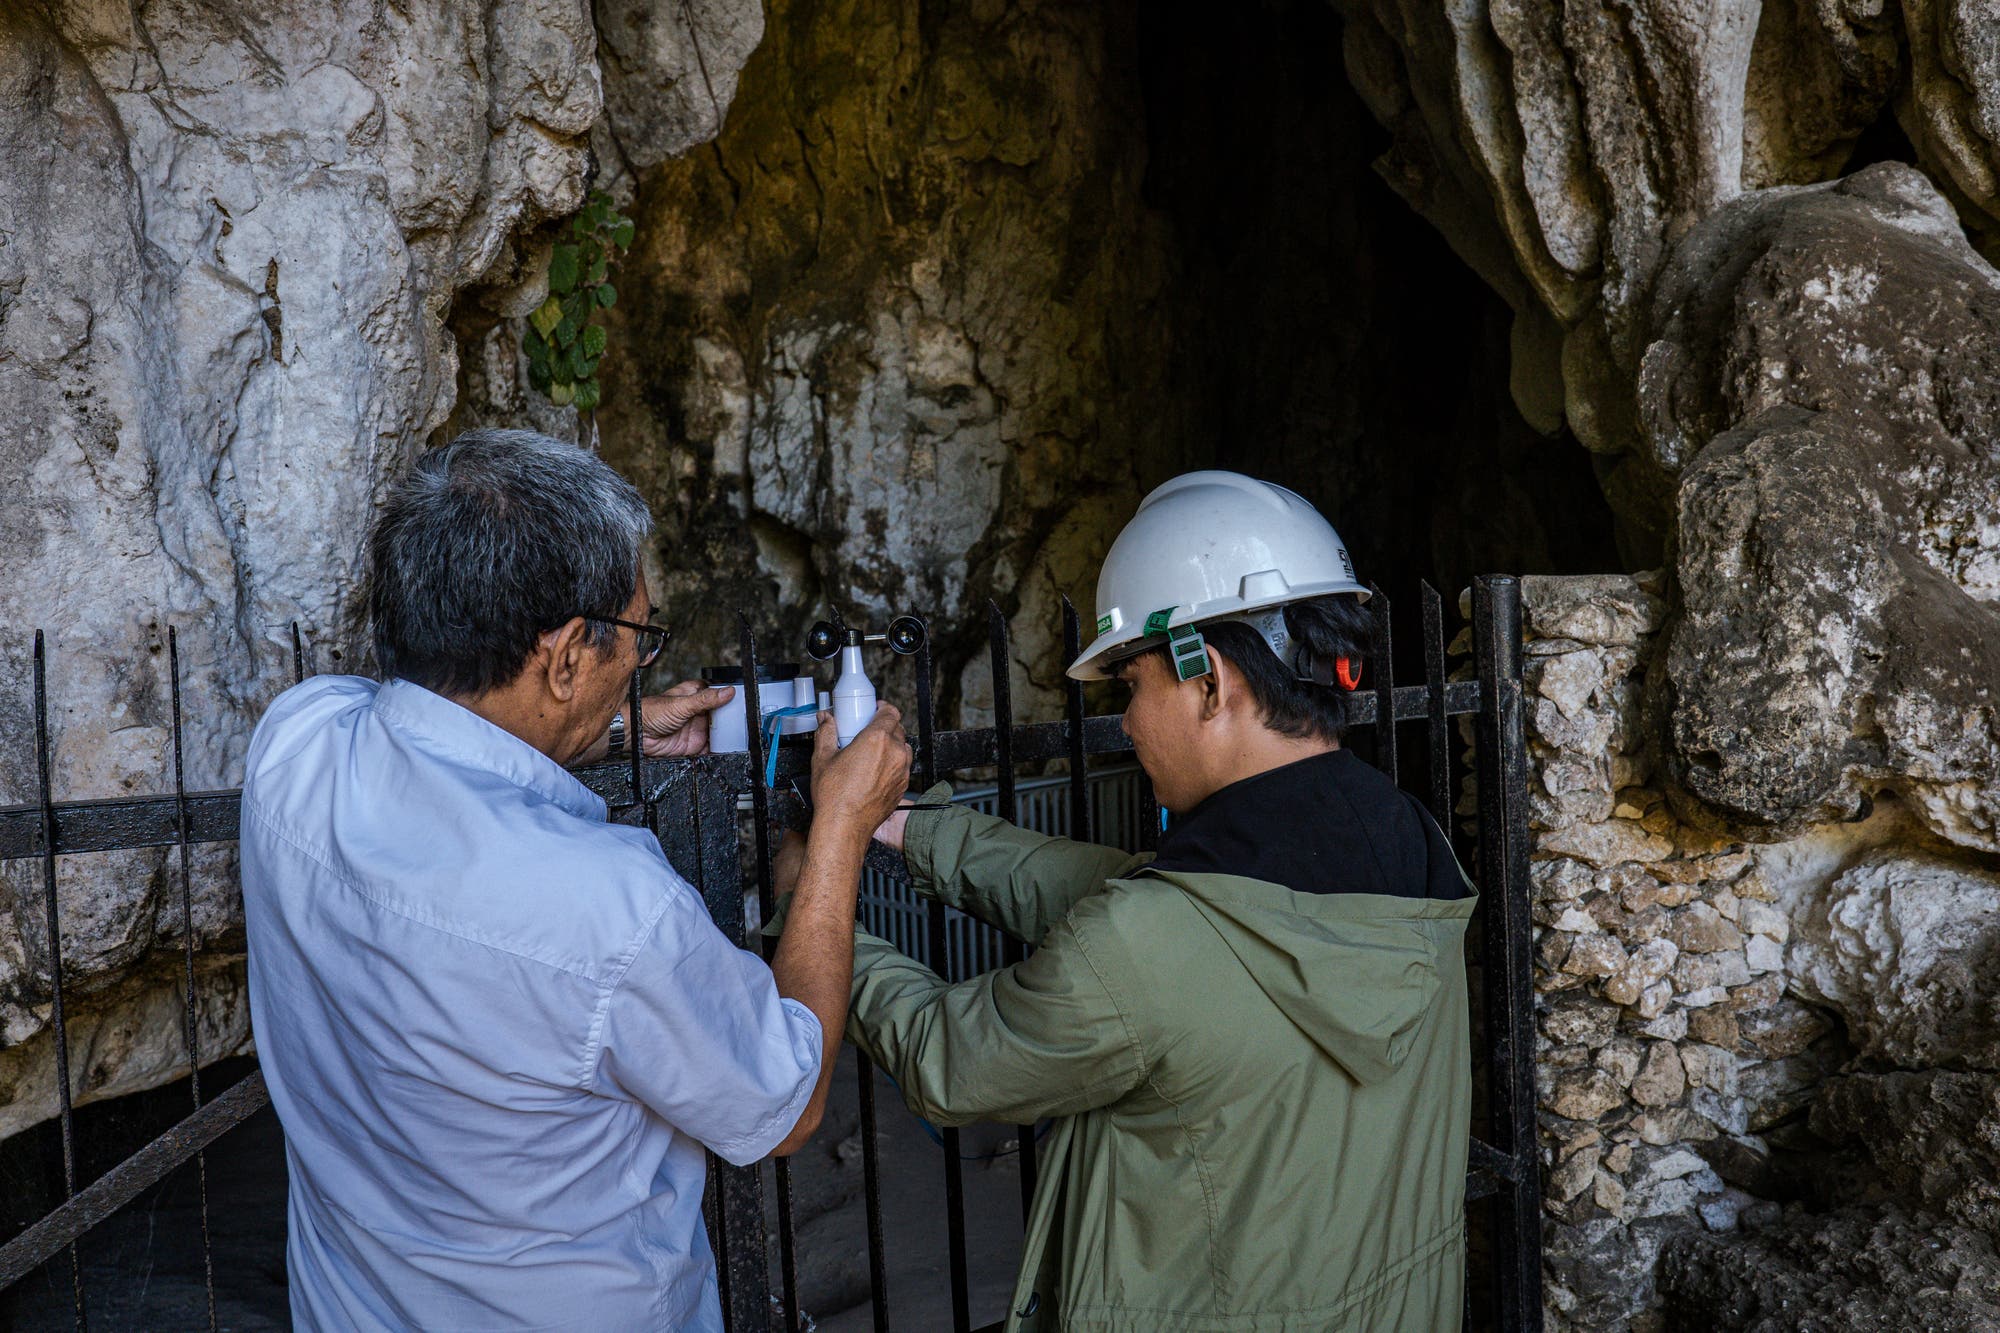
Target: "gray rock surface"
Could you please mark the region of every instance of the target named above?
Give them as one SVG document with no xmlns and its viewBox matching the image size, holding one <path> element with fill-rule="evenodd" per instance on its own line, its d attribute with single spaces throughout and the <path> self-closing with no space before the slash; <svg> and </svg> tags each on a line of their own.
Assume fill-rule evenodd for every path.
<svg viewBox="0 0 2000 1333">
<path fill-rule="evenodd" d="M 1766 1333 L 1818 1328 L 1856 1333 L 1903 1333 L 1914 1328 L 1942 1333 L 1989 1333 L 2000 1328 L 2000 1263 L 1989 1237 L 1960 1225 L 1906 1210 L 1849 1208 L 1820 1213 L 1794 1208 L 1773 1225 L 1744 1234 L 1709 1235 L 1690 1232 L 1668 1243 L 1659 1265 L 1666 1326 Z"/>
<path fill-rule="evenodd" d="M 2000 1080 L 1989 1073 L 1930 1070 L 1884 1074 L 1850 1074 L 1830 1080 L 1816 1099 L 1810 1116 L 1813 1131 L 1830 1142 L 1853 1150 L 1861 1157 L 1861 1187 L 1869 1193 L 1902 1198 L 1970 1227 L 2000 1244 Z"/>
<path fill-rule="evenodd" d="M 455 393 L 458 350 L 446 316 L 469 288 L 533 294 L 538 225 L 571 212 L 584 197 L 588 133 L 603 107 L 587 0 L 533 0 L 497 6 L 465 0 L 401 7 L 342 0 L 305 7 L 80 0 L 0 8 L 0 451 L 10 483 L 0 518 L 1 581 L 0 802 L 33 799 L 27 630 L 48 628 L 55 787 L 59 797 L 171 790 L 164 633 L 180 630 L 188 725 L 187 779 L 193 790 L 233 785 L 256 712 L 290 679 L 289 623 L 301 622 L 323 670 L 353 664 L 362 541 L 380 482 L 444 423 Z M 73 1010 L 83 1026 L 149 1010 L 155 999 L 98 990 L 179 936 L 178 885 L 157 856 L 134 854 L 66 862 L 60 898 Z M 47 1022 L 47 946 L 35 866 L 0 869 L 0 1031 L 16 1049 Z M 239 944 L 234 880 L 227 859 L 207 858 L 197 881 L 196 931 L 223 956 Z M 740 65 L 757 6 L 716 0 L 696 7 L 703 23 L 734 35 L 708 54 L 719 93 Z M 0 1094 L 0 1134 L 51 1109 L 53 1088 L 15 1082 L 17 1101 Z M 169 1075 L 172 1052 L 162 1037 L 135 1043 L 129 1069 L 103 1088 Z M 621 79 L 645 82 L 651 48 L 622 56 Z M 648 132 L 655 146 L 702 133 L 695 123 Z"/>
<path fill-rule="evenodd" d="M 2000 527 L 1993 519 L 2000 469 L 1990 438 L 2000 407 L 2000 276 L 1968 246 L 1946 202 L 1917 171 L 1883 164 L 1832 186 L 1766 191 L 1726 207 L 1688 234 L 1662 279 L 1641 381 L 1645 451 L 1663 474 L 1678 474 L 1678 616 L 1666 661 L 1669 770 L 1686 790 L 1732 818 L 1777 832 L 1854 813 L 1869 787 L 1900 790 L 1937 834 L 1977 850 L 2000 850 L 2000 718 L 1991 691 L 2000 674 Z"/>
<path fill-rule="evenodd" d="M 1838 875 L 1801 910 L 1788 954 L 1793 988 L 1801 995 L 1839 1010 L 1863 1053 L 1900 1068 L 1921 1069 L 1942 1065 L 2000 1070 L 2000 876 L 1977 866 L 1902 850 L 1871 853 Z"/>
</svg>

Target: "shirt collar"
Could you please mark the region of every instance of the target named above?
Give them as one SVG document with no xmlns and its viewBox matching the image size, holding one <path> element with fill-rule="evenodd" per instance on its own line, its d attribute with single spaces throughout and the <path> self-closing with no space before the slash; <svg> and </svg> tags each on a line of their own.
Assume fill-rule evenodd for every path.
<svg viewBox="0 0 2000 1333">
<path fill-rule="evenodd" d="M 451 700 L 407 680 L 394 679 L 380 686 L 373 705 L 376 716 L 423 742 L 425 747 L 469 766 L 491 772 L 581 818 L 601 823 L 607 817 L 606 803 L 559 764 L 524 741 Z"/>
</svg>

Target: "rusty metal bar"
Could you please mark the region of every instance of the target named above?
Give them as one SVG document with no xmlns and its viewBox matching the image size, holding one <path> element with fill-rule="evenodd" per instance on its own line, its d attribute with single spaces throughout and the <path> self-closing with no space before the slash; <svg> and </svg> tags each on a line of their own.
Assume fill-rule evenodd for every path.
<svg viewBox="0 0 2000 1333">
<path fill-rule="evenodd" d="M 1012 752 L 1011 647 L 1008 620 L 996 602 L 988 601 L 988 621 L 997 763 L 997 814 L 1010 824 L 1018 821 L 1015 767 Z M 1035 1126 L 1031 1123 L 1017 1126 L 1019 1184 L 1024 1225 L 1029 1215 L 1036 1187 L 1036 1155 Z M 1002 961 L 1009 966 L 1023 962 L 1027 953 L 1026 944 L 1011 935 L 1002 935 Z"/>
<path fill-rule="evenodd" d="M 1088 753 L 1083 683 L 1065 676 L 1065 735 L 1069 772 L 1070 838 L 1080 842 L 1091 842 L 1094 838 L 1088 787 Z M 1063 658 L 1065 669 L 1081 654 L 1080 618 L 1072 602 L 1066 595 L 1063 599 Z"/>
<path fill-rule="evenodd" d="M 719 1296 L 728 1333 L 751 1333 L 768 1327 L 770 1287 L 763 1218 L 762 1179 L 757 1166 L 736 1167 L 710 1156 L 710 1180 L 719 1224 L 711 1234 L 717 1262 Z M 692 791 L 694 845 L 692 881 L 700 891 L 713 920 L 729 940 L 740 947 L 745 943 L 745 920 L 737 824 L 736 785 L 717 780 L 697 766 Z"/>
<path fill-rule="evenodd" d="M 969 1297 L 964 1210 L 963 1174 L 958 1129 L 947 1126 L 940 1131 L 944 1159 L 948 1261 L 952 1293 L 952 1314 L 955 1333 L 970 1333 Z M 938 769 L 934 720 L 933 665 L 929 634 L 914 657 L 918 736 L 916 749 L 917 787 L 926 789 L 935 782 Z M 930 966 L 947 982 L 952 981 L 944 905 L 933 898 L 926 903 L 926 932 Z"/>
<path fill-rule="evenodd" d="M 1395 698 L 1391 609 L 1390 599 L 1376 586 L 1371 584 L 1370 608 L 1374 623 L 1371 665 L 1374 677 L 1374 740 L 1376 765 L 1395 785 L 1400 783 L 1399 760 L 1396 729 L 1394 724 Z"/>
<path fill-rule="evenodd" d="M 752 807 L 752 829 L 761 919 L 768 921 L 774 916 L 773 860 L 770 842 L 770 796 L 763 779 L 765 751 L 756 639 L 747 614 L 739 611 L 743 706 L 748 737 Z M 778 1220 L 782 1312 L 787 1333 L 800 1327 L 797 1281 L 796 1247 L 789 1160 L 780 1157 L 773 1162 Z M 767 962 L 775 952 L 776 941 L 764 940 L 764 955 Z"/>
<path fill-rule="evenodd" d="M 1441 599 L 1437 590 L 1427 579 L 1422 584 L 1426 689 L 1429 706 L 1427 722 L 1429 807 L 1436 822 L 1449 840 L 1453 816 L 1450 726 L 1447 714 L 1446 650 Z"/>
<path fill-rule="evenodd" d="M 269 1103 L 262 1073 L 252 1073 L 96 1180 L 0 1248 L 0 1291 L 27 1275 L 67 1245 L 74 1249 L 74 1239 L 113 1214 L 221 1136 Z"/>
<path fill-rule="evenodd" d="M 656 811 L 653 793 L 643 782 L 643 723 L 642 668 L 636 668 L 632 673 L 628 689 L 627 724 L 624 737 L 632 789 L 645 826 L 656 831 Z"/>
<path fill-rule="evenodd" d="M 1482 694 L 1489 704 L 1477 721 L 1480 884 L 1483 895 L 1485 958 L 1485 1010 L 1490 1134 L 1513 1168 L 1506 1187 L 1494 1193 L 1495 1321 L 1499 1329 L 1538 1331 L 1542 1325 L 1540 1242 L 1541 1211 L 1536 1131 L 1528 869 L 1527 778 L 1521 671 L 1522 619 L 1518 580 L 1508 576 L 1481 576 L 1474 582 L 1474 644 Z"/>
<path fill-rule="evenodd" d="M 177 808 L 177 834 L 181 888 L 185 1001 L 185 1041 L 188 1060 L 192 1110 L 201 1110 L 200 1057 L 195 980 L 195 928 L 192 907 L 192 875 L 184 770 L 184 724 L 176 629 L 169 625 L 168 636 L 174 790 Z M 212 1241 L 210 1228 L 205 1153 L 197 1152 L 196 1158 L 207 1314 L 211 1333 L 217 1328 Z"/>
<path fill-rule="evenodd" d="M 856 1049 L 856 1065 L 859 1082 L 859 1103 L 863 1150 L 864 1204 L 870 1278 L 871 1306 L 875 1333 L 886 1333 L 889 1328 L 886 1247 L 882 1218 L 876 1095 L 873 1064 L 869 1057 Z"/>
<path fill-rule="evenodd" d="M 41 831 L 41 856 L 52 993 L 51 1014 L 59 1095 L 60 1133 L 66 1203 L 77 1196 L 74 1118 L 69 1047 L 65 1009 L 57 879 L 58 833 L 53 799 L 44 633 L 37 629 L 33 645 L 33 693 Z M 77 1329 L 87 1330 L 88 1322 L 78 1247 L 72 1238 L 69 1251 Z"/>
</svg>

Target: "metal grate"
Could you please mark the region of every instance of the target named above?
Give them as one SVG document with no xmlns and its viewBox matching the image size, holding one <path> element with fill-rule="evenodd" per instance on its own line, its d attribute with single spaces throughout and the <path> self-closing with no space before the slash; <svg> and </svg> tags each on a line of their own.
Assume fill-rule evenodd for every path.
<svg viewBox="0 0 2000 1333">
<path fill-rule="evenodd" d="M 903 952 L 934 967 L 927 930 L 927 904 L 906 878 L 872 868 L 865 870 L 859 894 L 859 914 L 864 929 L 889 941 Z M 1137 851 L 1146 798 L 1141 770 L 1127 763 L 1087 774 L 1091 817 L 1098 834 L 1093 842 Z M 1006 941 L 1002 933 L 953 907 L 945 911 L 946 968 L 952 976 L 971 976 L 1006 965 Z M 1071 783 L 1067 774 L 1023 781 L 1016 785 L 1017 815 L 1013 821 L 1024 829 L 1059 837 L 1070 837 Z M 954 791 L 953 802 L 989 815 L 999 815 L 999 786 L 987 785 Z"/>
<path fill-rule="evenodd" d="M 1434 588 L 1422 587 L 1424 684 L 1396 686 L 1391 676 L 1389 599 L 1375 595 L 1377 681 L 1350 702 L 1358 740 L 1373 734 L 1373 761 L 1390 776 L 1402 779 L 1400 727 L 1424 724 L 1421 796 L 1443 827 L 1454 820 L 1454 717 L 1473 720 L 1485 1028 L 1472 1047 L 1483 1055 L 1489 1142 L 1472 1141 L 1467 1207 L 1487 1209 L 1493 1326 L 1508 1330 L 1541 1328 L 1540 1205 L 1535 1130 L 1527 860 L 1528 839 L 1519 588 L 1511 576 L 1486 576 L 1473 589 L 1474 680 L 1447 680 L 1442 604 Z M 0 1290 L 68 1249 L 77 1327 L 87 1327 L 86 1292 L 75 1240 L 173 1169 L 268 1103 L 261 1077 L 254 1075 L 204 1105 L 195 1082 L 195 1110 L 181 1123 L 94 1181 L 77 1182 L 56 867 L 61 855 L 159 846 L 179 848 L 184 927 L 188 911 L 189 846 L 237 838 L 239 792 L 187 793 L 181 781 L 182 726 L 178 653 L 170 640 L 174 792 L 171 796 L 56 802 L 49 775 L 45 644 L 36 633 L 33 679 L 38 800 L 0 810 L 0 860 L 38 859 L 43 869 L 67 1201 L 0 1247 Z M 988 634 L 995 688 L 995 726 L 947 732 L 935 730 L 928 646 L 915 659 L 917 779 L 994 768 L 996 780 L 960 798 L 1030 828 L 1143 849 L 1157 841 L 1160 814 L 1115 716 L 1085 717 L 1082 685 L 1066 683 L 1064 720 L 1017 725 L 1011 711 L 1008 626 L 997 606 L 988 605 Z M 738 796 L 750 795 L 756 892 L 769 912 L 773 830 L 802 821 L 802 809 L 782 784 L 807 773 L 806 747 L 786 744 L 778 757 L 780 791 L 763 789 L 761 739 L 753 728 L 749 754 L 609 764 L 579 774 L 622 818 L 648 827 L 732 941 L 746 942 Z M 786 1328 L 799 1328 L 796 1246 L 786 1163 L 774 1171 L 780 1263 L 774 1302 L 758 1170 L 712 1163 L 707 1208 L 726 1322 L 734 1333 L 770 1328 L 775 1304 Z M 863 918 L 952 979 L 1019 960 L 1023 948 L 910 893 L 899 860 L 877 847 L 871 854 Z M 874 1078 L 864 1058 L 859 1062 L 866 1233 L 875 1328 L 890 1327 Z M 969 1331 L 964 1200 L 956 1131 L 945 1129 L 943 1161 L 953 1327 Z M 747 716 L 758 716 L 755 636 L 741 623 Z M 1033 1134 L 1020 1134 L 1023 1214 L 1035 1184 Z M 1079 616 L 1064 602 L 1064 642 L 1069 658 L 1081 647 Z M 1020 765 L 1065 764 L 1061 777 L 1016 780 Z M 187 1038 L 190 1073 L 198 1073 L 201 1056 L 190 1021 Z M 194 956 L 191 930 L 182 961 L 191 998 Z M 303 644 L 293 630 L 293 675 L 303 675 Z M 213 1325 L 213 1259 L 207 1285 Z"/>
</svg>

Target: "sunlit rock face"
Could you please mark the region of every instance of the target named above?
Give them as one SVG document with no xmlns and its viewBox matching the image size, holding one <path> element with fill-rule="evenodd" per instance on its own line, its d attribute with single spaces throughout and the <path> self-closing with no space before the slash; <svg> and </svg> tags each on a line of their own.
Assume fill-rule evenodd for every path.
<svg viewBox="0 0 2000 1333">
<path fill-rule="evenodd" d="M 596 34 L 587 0 L 451 1 L 407 8 L 341 0 L 307 6 L 85 1 L 0 11 L 0 441 L 8 482 L 0 513 L 0 661 L 0 801 L 34 799 L 28 657 L 31 628 L 48 630 L 55 793 L 65 798 L 171 790 L 165 632 L 179 630 L 187 715 L 186 780 L 195 789 L 233 785 L 257 712 L 291 677 L 289 624 L 300 622 L 320 670 L 359 666 L 357 603 L 363 541 L 379 488 L 445 420 L 455 393 L 458 349 L 445 317 L 470 288 L 511 309 L 536 294 L 534 228 L 579 206 L 589 170 L 588 133 L 604 107 Z M 171 1075 L 180 1051 L 157 951 L 178 949 L 179 880 L 156 855 L 80 857 L 63 865 L 61 907 L 83 1095 L 129 1090 Z M 0 1136 L 50 1112 L 54 1083 L 31 1072 L 48 1064 L 48 949 L 36 867 L 12 865 L 0 918 Z M 193 918 L 212 964 L 237 946 L 241 918 L 229 859 L 204 855 L 197 868 Z M 677 71 L 649 64 L 666 46 L 622 46 L 616 87 L 672 86 Z M 222 980 L 214 998 L 210 1056 L 242 1043 L 248 1024 Z M 647 141 L 683 146 L 714 130 L 709 120 L 663 117 Z M 727 31 L 754 32 L 757 6 L 700 6 Z M 745 52 L 741 40 L 710 57 L 723 97 Z"/>
<path fill-rule="evenodd" d="M 1866 791 L 1899 790 L 1940 837 L 1982 852 L 2000 849 L 2000 719 L 1992 691 L 2000 672 L 2000 378 L 2000 275 L 1968 245 L 1947 202 L 1918 171 L 1884 163 L 1833 185 L 1760 192 L 1728 205 L 1686 237 L 1662 277 L 1640 382 L 1646 451 L 1680 477 L 1676 562 L 1681 608 L 1667 665 L 1670 761 L 1679 786 L 1717 810 L 1772 832 L 1854 812 Z"/>
</svg>

